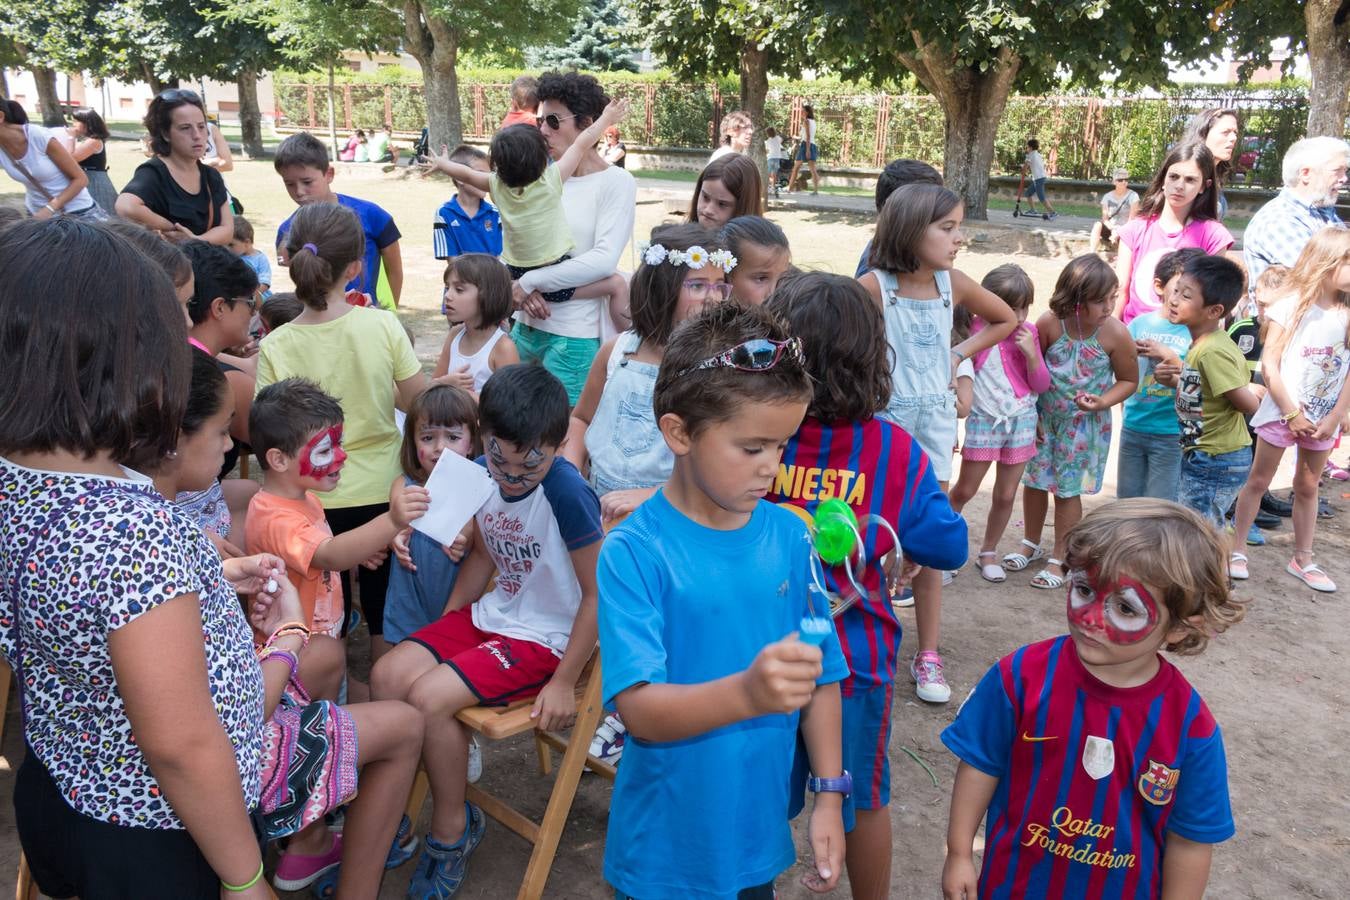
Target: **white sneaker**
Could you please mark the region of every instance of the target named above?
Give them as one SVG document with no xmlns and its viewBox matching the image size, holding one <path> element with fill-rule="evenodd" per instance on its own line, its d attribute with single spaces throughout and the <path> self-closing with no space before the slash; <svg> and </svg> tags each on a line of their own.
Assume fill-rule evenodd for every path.
<svg viewBox="0 0 1350 900">
<path fill-rule="evenodd" d="M 597 729 L 590 746 L 589 754 L 603 762 L 613 765 L 617 764 L 622 755 L 626 738 L 626 729 L 620 718 L 614 714 L 608 714 Z"/>
<path fill-rule="evenodd" d="M 471 736 L 468 752 L 467 771 L 467 783 L 476 783 L 481 777 L 483 770 L 483 764 L 480 744 L 475 736 Z"/>
<path fill-rule="evenodd" d="M 915 600 L 913 592 L 910 587 L 906 587 L 901 590 L 899 594 L 894 595 L 892 599 L 892 606 L 897 609 L 910 608 L 915 605 Z"/>
<path fill-rule="evenodd" d="M 952 570 L 943 570 L 941 582 L 944 587 L 951 584 L 959 572 Z"/>
</svg>

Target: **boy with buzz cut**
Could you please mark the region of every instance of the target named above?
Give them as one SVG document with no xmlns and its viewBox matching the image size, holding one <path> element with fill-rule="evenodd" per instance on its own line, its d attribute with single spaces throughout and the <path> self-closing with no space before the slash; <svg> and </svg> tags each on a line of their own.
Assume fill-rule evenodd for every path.
<svg viewBox="0 0 1350 900">
<path fill-rule="evenodd" d="M 799 344 L 773 315 L 760 307 L 718 304 L 680 326 L 666 348 L 653 394 L 654 414 L 676 461 L 668 482 L 610 533 L 600 555 L 600 624 L 604 704 L 620 714 L 631 735 L 614 787 L 603 871 L 620 899 L 669 900 L 692 897 L 766 900 L 774 896 L 774 881 L 797 857 L 788 820 L 790 781 L 799 726 L 807 749 L 816 799 L 809 826 L 814 863 L 802 882 L 816 893 L 833 889 L 843 868 L 844 835 L 840 808 L 852 785 L 842 765 L 839 682 L 849 674 L 822 594 L 809 599 L 812 546 L 802 518 L 763 499 L 775 483 L 781 450 L 798 429 L 813 393 Z M 797 636 L 807 618 L 825 626 L 808 643 Z"/>
<path fill-rule="evenodd" d="M 1224 538 L 1196 513 L 1169 501 L 1132 497 L 1092 511 L 1067 533 L 1067 634 L 1025 646 L 999 661 L 985 674 L 941 739 L 960 760 L 953 786 L 941 888 L 945 900 L 1010 900 L 1023 897 L 1104 900 L 1204 897 L 1214 846 L 1234 835 L 1222 731 L 1199 693 L 1161 652 L 1199 654 L 1211 638 L 1242 620 L 1244 608 L 1230 593 Z M 977 876 L 973 845 L 982 817 L 985 821 L 983 864 Z"/>
<path fill-rule="evenodd" d="M 339 573 L 382 553 L 397 534 L 428 509 L 426 489 L 412 486 L 391 496 L 390 510 L 362 526 L 335 537 L 325 518 L 324 508 L 316 493 L 331 491 L 338 483 L 346 456 L 342 448 L 343 412 L 338 402 L 309 380 L 292 377 L 264 387 L 252 401 L 249 418 L 250 440 L 264 474 L 263 486 L 249 503 L 245 540 L 253 552 L 273 553 L 283 560 L 300 599 L 310 631 L 338 637 L 344 620 L 344 602 Z"/>
<path fill-rule="evenodd" d="M 375 203 L 332 191 L 332 183 L 335 173 L 329 159 L 327 147 L 314 136 L 302 132 L 286 138 L 276 149 L 274 166 L 293 201 L 300 206 L 316 203 L 337 203 L 354 211 L 361 222 L 366 238 L 362 270 L 346 286 L 348 291 L 366 295 L 371 300 L 365 305 L 377 305 L 392 309 L 398 307 L 403 281 L 403 269 L 399 244 L 401 235 L 390 214 Z M 276 244 L 279 264 L 288 265 L 284 249 L 285 239 L 291 226 L 291 218 L 287 218 L 277 229 Z M 380 287 L 387 283 L 387 294 L 381 297 Z"/>
<path fill-rule="evenodd" d="M 1251 440 L 1244 417 L 1255 413 L 1261 399 L 1249 386 L 1249 374 L 1244 356 L 1221 325 L 1243 293 L 1245 277 L 1237 265 L 1222 257 L 1203 255 L 1186 260 L 1166 304 L 1168 321 L 1186 326 L 1191 336 L 1191 345 L 1184 362 L 1161 362 L 1154 371 L 1157 382 L 1177 389 L 1175 405 L 1181 426 L 1182 461 L 1178 499 L 1222 530 L 1226 514 L 1248 476 L 1252 461 Z"/>
<path fill-rule="evenodd" d="M 453 179 L 458 193 L 440 207 L 433 221 L 433 241 L 435 258 L 442 260 L 468 253 L 484 253 L 494 256 L 501 255 L 503 245 L 500 213 L 488 199 L 485 191 L 465 181 Z M 489 156 L 482 151 L 467 145 L 460 145 L 451 152 L 448 160 L 485 173 L 489 171 Z"/>
<path fill-rule="evenodd" d="M 596 647 L 596 561 L 603 535 L 599 501 L 575 467 L 557 453 L 570 425 L 568 398 L 563 384 L 541 366 L 513 365 L 498 369 L 481 389 L 478 411 L 485 455 L 479 459 L 497 488 L 475 515 L 476 529 L 473 545 L 463 560 L 443 617 L 406 638 L 377 663 L 372 673 L 372 695 L 378 699 L 406 699 L 425 715 L 423 758 L 433 800 L 431 826 L 407 895 L 418 900 L 444 900 L 460 889 L 469 856 L 484 836 L 484 812 L 466 800 L 469 736 L 454 714 L 473 705 L 499 706 L 535 696 L 532 713 L 542 731 L 570 728 L 576 717 L 575 684 Z M 498 577 L 492 590 L 483 594 L 494 571 Z"/>
</svg>

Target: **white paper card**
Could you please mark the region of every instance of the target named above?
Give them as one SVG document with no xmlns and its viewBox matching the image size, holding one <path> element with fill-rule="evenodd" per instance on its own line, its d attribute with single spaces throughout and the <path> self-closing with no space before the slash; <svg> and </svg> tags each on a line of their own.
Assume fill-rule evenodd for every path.
<svg viewBox="0 0 1350 900">
<path fill-rule="evenodd" d="M 447 449 L 442 454 L 425 485 L 431 497 L 428 513 L 411 523 L 412 527 L 444 545 L 452 543 L 464 526 L 490 497 L 497 486 L 484 467 Z"/>
</svg>

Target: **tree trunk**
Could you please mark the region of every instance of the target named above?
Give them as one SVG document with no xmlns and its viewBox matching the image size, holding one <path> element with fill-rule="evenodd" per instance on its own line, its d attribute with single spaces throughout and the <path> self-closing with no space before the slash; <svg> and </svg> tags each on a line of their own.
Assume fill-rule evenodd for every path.
<svg viewBox="0 0 1350 900">
<path fill-rule="evenodd" d="M 173 86 L 167 81 L 161 79 L 150 65 L 146 62 L 141 62 L 141 69 L 144 79 L 151 89 L 153 95 L 157 95 L 163 91 Z"/>
<path fill-rule="evenodd" d="M 4 68 L 0 67 L 0 99 L 8 99 L 10 95 L 7 79 Z"/>
<path fill-rule="evenodd" d="M 457 76 L 458 32 L 445 21 L 427 10 L 428 3 L 405 0 L 404 5 L 405 49 L 416 58 L 422 71 L 426 109 L 429 147 L 436 151 L 442 144 L 452 148 L 462 141 L 462 123 Z"/>
<path fill-rule="evenodd" d="M 56 72 L 50 68 L 39 66 L 33 66 L 30 70 L 34 77 L 38 99 L 41 109 L 43 125 L 47 127 L 56 127 L 63 126 L 66 122 L 65 116 L 60 103 L 56 81 Z"/>
<path fill-rule="evenodd" d="M 1350 5 L 1341 0 L 1307 0 L 1305 7 L 1308 52 L 1311 72 L 1307 134 L 1311 136 L 1322 135 L 1343 138 L 1346 133 L 1346 119 L 1350 111 Z"/>
<path fill-rule="evenodd" d="M 964 199 L 966 219 L 987 220 L 990 171 L 993 163 L 995 136 L 1021 61 L 1006 45 L 982 72 L 976 66 L 962 65 L 932 44 L 920 47 L 920 55 L 902 54 L 902 61 L 937 99 L 944 112 L 944 159 L 941 167 L 945 184 Z"/>
<path fill-rule="evenodd" d="M 260 159 L 264 152 L 262 139 L 261 118 L 257 89 L 258 75 L 252 67 L 245 67 L 236 78 L 236 84 L 238 95 L 242 150 L 245 157 L 249 159 Z"/>
<path fill-rule="evenodd" d="M 749 115 L 755 127 L 749 154 L 755 161 L 760 170 L 764 171 L 765 157 L 762 134 L 764 123 L 763 119 L 768 89 L 768 78 L 767 67 L 768 49 L 750 40 L 746 40 L 740 56 L 740 108 Z"/>
<path fill-rule="evenodd" d="M 328 78 L 327 105 L 329 134 L 332 146 L 332 159 L 336 162 L 339 158 L 340 148 L 338 141 L 336 126 L 335 101 L 335 85 L 334 62 L 330 59 L 327 70 Z"/>
</svg>

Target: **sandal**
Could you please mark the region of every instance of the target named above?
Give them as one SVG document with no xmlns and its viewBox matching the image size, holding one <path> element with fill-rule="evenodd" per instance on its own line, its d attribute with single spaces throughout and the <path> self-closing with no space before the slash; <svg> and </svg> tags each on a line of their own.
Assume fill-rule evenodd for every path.
<svg viewBox="0 0 1350 900">
<path fill-rule="evenodd" d="M 1044 558 L 1044 549 L 1038 544 L 1022 539 L 1021 544 L 1032 551 L 1029 555 L 1021 552 L 1014 552 L 1005 555 L 1002 560 L 1003 567 L 1012 571 L 1021 571 L 1029 567 L 1031 563 Z"/>
<path fill-rule="evenodd" d="M 1315 562 L 1300 568 L 1295 559 L 1291 559 L 1287 567 L 1287 572 L 1300 580 L 1306 585 L 1316 591 L 1327 593 L 1336 592 L 1336 585 L 1324 571 Z"/>
<path fill-rule="evenodd" d="M 1248 565 L 1248 558 L 1245 554 L 1238 552 L 1232 552 L 1230 555 L 1229 570 L 1229 577 L 1233 580 L 1246 580 L 1250 577 Z"/>
<path fill-rule="evenodd" d="M 984 563 L 978 562 L 987 558 L 997 559 L 997 551 L 985 551 L 977 554 L 977 563 L 980 570 L 981 577 L 992 583 L 1003 583 L 1006 579 L 1006 574 L 1002 566 L 996 562 Z"/>
<path fill-rule="evenodd" d="M 1054 558 L 1046 558 L 1047 566 L 1033 577 L 1030 583 L 1032 587 L 1047 590 L 1052 590 L 1060 588 L 1065 584 L 1065 577 L 1050 570 L 1051 565 L 1064 569 L 1063 561 Z"/>
</svg>

